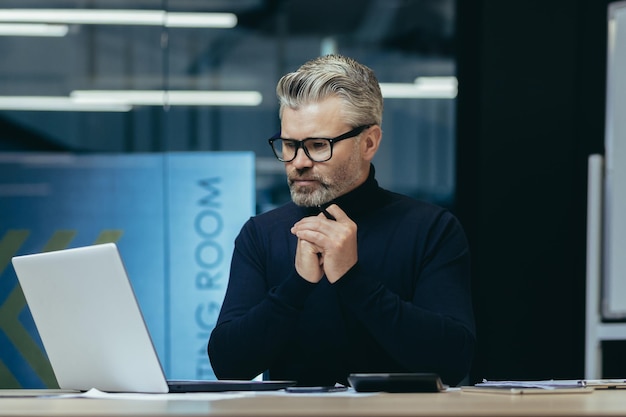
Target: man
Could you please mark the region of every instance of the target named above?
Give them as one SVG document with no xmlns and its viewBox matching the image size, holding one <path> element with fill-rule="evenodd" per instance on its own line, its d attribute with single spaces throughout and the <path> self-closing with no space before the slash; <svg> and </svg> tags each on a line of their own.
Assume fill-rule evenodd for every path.
<svg viewBox="0 0 626 417">
<path fill-rule="evenodd" d="M 323 385 L 346 384 L 349 373 L 382 372 L 437 372 L 448 384 L 457 384 L 469 371 L 475 340 L 475 332 L 470 293 L 469 253 L 465 236 L 457 220 L 447 210 L 379 188 L 372 163 L 382 138 L 383 99 L 374 72 L 346 56 L 328 55 L 309 61 L 293 73 L 283 76 L 276 87 L 280 105 L 281 133 L 269 140 L 277 158 L 284 162 L 293 202 L 248 220 L 236 240 L 228 288 L 218 320 L 209 340 L 208 351 L 215 375 L 221 379 L 251 379 L 264 372 L 272 380 L 295 380 L 301 385 Z"/>
</svg>

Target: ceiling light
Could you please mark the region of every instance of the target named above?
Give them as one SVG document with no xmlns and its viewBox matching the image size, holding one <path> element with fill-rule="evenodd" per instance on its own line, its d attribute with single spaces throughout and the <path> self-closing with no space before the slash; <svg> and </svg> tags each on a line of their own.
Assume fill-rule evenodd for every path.
<svg viewBox="0 0 626 417">
<path fill-rule="evenodd" d="M 237 25 L 237 16 L 231 13 L 190 13 L 166 12 L 161 10 L 83 9 L 0 9 L 0 22 L 14 22 L 77 24 L 124 25 L 141 25 L 174 27 L 215 28 L 231 28 Z"/>
<path fill-rule="evenodd" d="M 126 104 L 114 103 L 79 103 L 69 97 L 49 96 L 0 96 L 0 110 L 15 111 L 90 111 L 113 112 L 125 112 L 130 111 L 133 107 Z"/>
<path fill-rule="evenodd" d="M 454 99 L 457 95 L 457 81 L 456 77 L 417 77 L 414 83 L 380 83 L 381 91 L 384 98 L 422 99 Z"/>
<path fill-rule="evenodd" d="M 128 112 L 135 106 L 258 106 L 262 101 L 262 95 L 255 91 L 179 91 L 137 90 L 77 90 L 72 92 L 70 96 L 0 96 L 0 111 L 59 111 Z"/>
<path fill-rule="evenodd" d="M 413 83 L 420 85 L 426 85 L 444 87 L 444 86 L 451 87 L 458 87 L 458 82 L 456 76 L 420 76 L 415 79 Z"/>
<path fill-rule="evenodd" d="M 258 106 L 262 101 L 262 94 L 256 91 L 183 91 L 179 90 L 173 91 L 147 90 L 75 90 L 70 95 L 76 102 L 87 103 L 121 103 L 131 105 L 150 105 L 161 106 L 165 105 L 176 106 Z"/>
<path fill-rule="evenodd" d="M 237 24 L 237 18 L 235 14 L 229 13 L 199 13 L 167 12 L 165 14 L 165 27 L 176 27 L 219 28 L 234 28 Z"/>
<path fill-rule="evenodd" d="M 36 24 L 5 23 L 7 24 L 0 24 L 0 36 L 26 36 L 49 37 L 62 37 L 66 35 L 69 29 L 67 25 Z"/>
</svg>

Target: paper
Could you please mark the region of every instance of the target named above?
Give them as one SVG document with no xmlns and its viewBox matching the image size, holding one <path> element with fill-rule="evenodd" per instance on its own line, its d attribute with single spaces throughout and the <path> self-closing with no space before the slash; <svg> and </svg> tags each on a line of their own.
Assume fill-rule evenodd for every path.
<svg viewBox="0 0 626 417">
<path fill-rule="evenodd" d="M 209 401 L 238 398 L 245 396 L 253 396 L 255 393 L 249 392 L 192 393 L 167 393 L 161 394 L 139 393 L 109 393 L 93 388 L 85 392 L 66 390 L 60 390 L 44 389 L 36 390 L 30 389 L 0 390 L 0 397 L 29 397 L 52 398 L 76 398 L 99 399 L 152 400 L 190 400 Z"/>
<path fill-rule="evenodd" d="M 109 393 L 94 389 L 90 389 L 90 390 L 76 396 L 83 398 L 102 399 L 114 399 L 137 400 L 190 400 L 209 401 L 238 398 L 253 395 L 253 393 L 247 392 L 210 393 L 200 393 L 196 392 L 192 393 L 170 393 L 158 394 L 136 393 Z"/>
<path fill-rule="evenodd" d="M 531 388 L 548 389 L 579 388 L 584 387 L 597 389 L 610 388 L 626 388 L 626 379 L 591 379 L 569 380 L 554 380 L 522 381 L 507 380 L 505 381 L 489 381 L 483 378 L 483 382 L 475 384 L 476 387 L 511 388 Z"/>
<path fill-rule="evenodd" d="M 553 390 L 561 388 L 581 388 L 587 386 L 583 380 L 547 380 L 525 381 L 503 380 L 505 381 L 489 381 L 483 378 L 483 382 L 475 384 L 476 387 L 501 388 L 532 388 L 549 390 Z"/>
</svg>

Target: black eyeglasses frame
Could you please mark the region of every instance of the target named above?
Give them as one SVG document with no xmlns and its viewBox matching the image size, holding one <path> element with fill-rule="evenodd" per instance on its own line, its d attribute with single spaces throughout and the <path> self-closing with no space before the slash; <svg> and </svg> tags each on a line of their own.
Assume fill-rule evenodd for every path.
<svg viewBox="0 0 626 417">
<path fill-rule="evenodd" d="M 334 144 L 343 140 L 356 137 L 364 131 L 375 124 L 365 124 L 357 127 L 345 133 L 333 138 L 306 138 L 302 140 L 280 138 L 280 132 L 268 140 L 268 142 L 276 158 L 282 162 L 291 162 L 297 157 L 297 153 L 300 148 L 302 148 L 307 157 L 314 162 L 325 162 L 331 159 L 333 155 Z M 330 145 L 330 154 L 328 158 L 323 160 L 316 160 L 312 157 L 304 144 L 308 141 L 312 141 L 313 140 L 327 140 Z M 295 144 L 295 150 L 293 158 L 287 160 L 279 157 L 273 144 L 274 140 L 280 140 L 289 142 Z"/>
</svg>

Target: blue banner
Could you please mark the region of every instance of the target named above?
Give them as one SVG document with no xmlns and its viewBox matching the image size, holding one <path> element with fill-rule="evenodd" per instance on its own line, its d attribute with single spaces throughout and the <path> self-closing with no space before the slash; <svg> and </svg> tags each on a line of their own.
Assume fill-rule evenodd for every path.
<svg viewBox="0 0 626 417">
<path fill-rule="evenodd" d="M 18 387 L 31 388 L 54 387 L 56 383 L 10 262 L 11 256 L 109 242 L 117 242 L 154 343 L 168 378 L 214 378 L 206 353 L 206 342 L 215 322 L 225 291 L 234 240 L 242 225 L 254 212 L 254 155 L 247 152 L 127 154 L 122 155 L 0 154 L 0 388 Z"/>
</svg>

